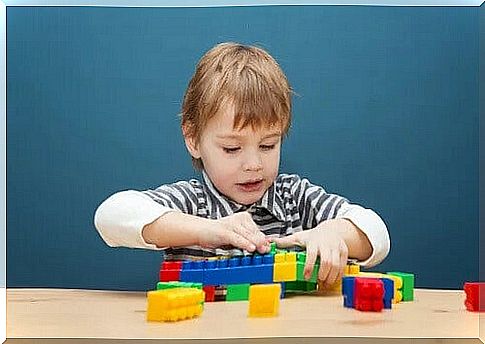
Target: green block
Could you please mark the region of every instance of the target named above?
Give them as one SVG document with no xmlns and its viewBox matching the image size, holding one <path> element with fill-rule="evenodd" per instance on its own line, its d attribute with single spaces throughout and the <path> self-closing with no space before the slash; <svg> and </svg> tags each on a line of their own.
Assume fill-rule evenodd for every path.
<svg viewBox="0 0 485 344">
<path fill-rule="evenodd" d="M 317 281 L 319 266 L 319 259 L 317 259 L 315 264 L 314 267 L 311 278 L 307 281 L 304 277 L 304 267 L 306 259 L 306 253 L 302 252 L 298 252 L 297 255 L 297 281 L 308 282 L 316 283 Z"/>
<path fill-rule="evenodd" d="M 226 290 L 226 301 L 235 301 L 248 300 L 249 298 L 249 290 L 250 284 L 234 284 L 232 285 L 227 285 Z"/>
<path fill-rule="evenodd" d="M 272 255 L 276 254 L 276 243 L 272 242 L 270 245 L 270 254 L 274 254 Z"/>
<path fill-rule="evenodd" d="M 171 282 L 158 282 L 156 288 L 158 290 L 177 288 L 185 287 L 183 288 L 193 288 L 202 289 L 202 283 L 182 282 L 173 281 Z"/>
<path fill-rule="evenodd" d="M 304 292 L 317 290 L 316 289 L 316 283 L 303 281 L 289 281 L 291 282 L 286 282 L 285 292 L 300 292 L 304 291 Z"/>
<path fill-rule="evenodd" d="M 414 299 L 414 274 L 409 273 L 397 272 L 389 272 L 386 274 L 397 276 L 402 278 L 403 284 L 402 289 L 401 287 L 402 297 L 402 301 L 413 301 Z"/>
</svg>

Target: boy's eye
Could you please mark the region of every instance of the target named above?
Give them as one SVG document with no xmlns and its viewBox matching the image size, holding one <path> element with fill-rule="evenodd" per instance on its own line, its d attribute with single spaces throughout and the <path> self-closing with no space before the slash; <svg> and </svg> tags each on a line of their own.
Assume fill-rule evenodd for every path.
<svg viewBox="0 0 485 344">
<path fill-rule="evenodd" d="M 224 152 L 229 153 L 233 153 L 237 152 L 240 148 L 238 147 L 223 147 Z"/>
<path fill-rule="evenodd" d="M 260 149 L 267 150 L 273 150 L 271 149 L 275 148 L 275 144 L 271 145 L 263 145 L 259 146 L 262 148 Z"/>
</svg>

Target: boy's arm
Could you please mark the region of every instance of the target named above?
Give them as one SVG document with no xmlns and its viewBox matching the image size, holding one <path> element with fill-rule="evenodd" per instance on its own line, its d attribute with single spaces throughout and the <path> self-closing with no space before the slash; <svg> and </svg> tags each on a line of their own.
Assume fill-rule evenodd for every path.
<svg viewBox="0 0 485 344">
<path fill-rule="evenodd" d="M 175 186 L 175 191 L 171 189 L 174 184 L 163 186 L 157 189 L 143 192 L 130 190 L 116 193 L 103 202 L 96 211 L 94 220 L 95 226 L 103 239 L 108 245 L 113 247 L 122 246 L 134 248 L 162 249 L 169 247 L 197 245 L 206 248 L 214 248 L 226 245 L 230 245 L 250 251 L 257 249 L 262 254 L 269 249 L 265 237 L 253 221 L 250 214 L 246 212 L 237 213 L 218 220 L 214 220 L 195 216 L 197 209 L 195 195 L 189 193 L 190 189 L 181 189 Z"/>
<path fill-rule="evenodd" d="M 383 261 L 390 251 L 390 240 L 387 228 L 380 216 L 371 209 L 367 209 L 355 204 L 344 202 L 338 210 L 335 219 L 342 222 L 338 230 L 347 245 L 349 250 L 349 257 L 356 258 L 360 260 L 359 264 L 367 267 L 371 267 L 376 265 Z M 352 256 L 350 252 L 353 252 Z"/>
<path fill-rule="evenodd" d="M 292 175 L 292 187 L 291 191 L 295 199 L 301 217 L 303 229 L 312 229 L 329 220 L 336 221 L 335 225 L 327 223 L 325 226 L 337 232 L 347 245 L 349 257 L 361 260 L 360 264 L 368 267 L 376 265 L 382 261 L 388 254 L 390 247 L 389 235 L 386 226 L 380 217 L 370 209 L 366 209 L 358 205 L 349 203 L 347 199 L 338 195 L 327 193 L 322 187 L 312 184 L 306 178 L 301 179 L 298 175 Z"/>
</svg>

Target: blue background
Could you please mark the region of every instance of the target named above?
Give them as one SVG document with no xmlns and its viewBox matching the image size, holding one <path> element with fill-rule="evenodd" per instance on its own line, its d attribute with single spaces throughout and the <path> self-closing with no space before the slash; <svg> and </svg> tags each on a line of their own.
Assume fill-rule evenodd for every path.
<svg viewBox="0 0 485 344">
<path fill-rule="evenodd" d="M 478 279 L 479 186 L 479 76 L 479 7 L 270 6 L 266 7 L 181 8 L 7 7 L 7 287 L 53 287 L 142 290 L 154 288 L 162 255 L 158 252 L 121 248 L 114 249 L 106 246 L 93 226 L 94 209 L 110 194 L 125 189 L 144 189 L 195 176 L 181 137 L 177 115 L 184 92 L 198 59 L 215 44 L 226 40 L 258 45 L 268 50 L 280 63 L 295 91 L 293 127 L 283 149 L 281 172 L 297 173 L 380 214 L 388 226 L 392 244 L 390 255 L 375 271 L 406 271 L 415 273 L 417 287 L 461 288 L 464 281 Z"/>
</svg>

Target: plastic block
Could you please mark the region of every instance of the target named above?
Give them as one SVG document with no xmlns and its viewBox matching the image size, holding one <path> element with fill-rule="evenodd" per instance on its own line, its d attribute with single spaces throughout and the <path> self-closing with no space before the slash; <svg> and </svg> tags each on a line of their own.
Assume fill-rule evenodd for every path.
<svg viewBox="0 0 485 344">
<path fill-rule="evenodd" d="M 402 272 L 389 272 L 386 274 L 397 276 L 402 278 L 402 286 L 401 290 L 402 294 L 402 301 L 413 301 L 414 299 L 414 278 L 415 280 L 414 274 Z"/>
<path fill-rule="evenodd" d="M 159 276 L 159 280 L 162 281 L 179 281 L 180 279 L 180 271 L 182 267 L 182 262 L 180 261 L 164 261 L 161 265 Z"/>
<path fill-rule="evenodd" d="M 354 264 L 349 264 L 348 266 L 347 264 L 345 271 L 344 270 L 344 275 L 356 275 L 360 273 L 360 265 Z"/>
<path fill-rule="evenodd" d="M 355 277 L 351 276 L 344 276 L 342 279 L 342 292 L 344 299 L 344 307 L 350 308 L 354 308 L 354 291 Z"/>
<path fill-rule="evenodd" d="M 277 315 L 279 310 L 279 306 L 281 291 L 281 286 L 278 282 L 274 284 L 265 284 L 251 285 L 249 289 L 249 302 L 248 317 L 272 317 Z"/>
<path fill-rule="evenodd" d="M 312 274 L 309 280 L 304 279 L 304 268 L 306 260 L 306 253 L 302 252 L 298 252 L 297 255 L 297 276 L 296 280 L 299 281 L 305 281 L 309 282 L 316 283 L 318 278 L 318 271 L 320 266 L 318 261 L 315 263 Z"/>
<path fill-rule="evenodd" d="M 466 297 L 465 301 L 464 303 L 468 311 L 478 311 L 482 312 L 485 311 L 485 282 L 465 282 L 463 287 Z"/>
<path fill-rule="evenodd" d="M 286 282 L 281 282 L 280 284 L 281 286 L 281 290 L 280 297 L 282 300 L 285 296 L 286 292 Z"/>
<path fill-rule="evenodd" d="M 222 267 L 216 266 L 208 268 L 204 270 L 204 285 L 222 285 L 254 283 L 268 283 L 273 282 L 273 265 L 266 262 L 273 262 L 273 258 L 260 255 L 248 256 L 240 258 L 233 258 L 227 261 L 227 267 Z"/>
<path fill-rule="evenodd" d="M 384 288 L 383 281 L 378 279 L 370 278 L 362 278 L 356 277 L 354 287 L 354 308 L 363 311 L 382 311 L 384 304 L 383 300 L 384 298 Z"/>
<path fill-rule="evenodd" d="M 296 256 L 297 258 L 296 252 L 289 252 L 284 254 L 282 253 L 276 254 L 274 260 L 273 281 L 275 282 L 292 281 L 296 281 L 297 274 L 296 263 Z"/>
<path fill-rule="evenodd" d="M 205 302 L 214 302 L 215 300 L 215 286 L 204 286 L 203 289 L 205 293 Z"/>
<path fill-rule="evenodd" d="M 226 289 L 227 291 L 226 297 L 226 301 L 237 301 L 248 300 L 249 298 L 249 290 L 250 284 L 235 284 L 233 285 L 227 285 Z"/>
<path fill-rule="evenodd" d="M 177 281 L 174 281 L 170 282 L 158 282 L 156 288 L 158 290 L 168 289 L 177 288 L 193 288 L 202 289 L 202 285 L 201 283 L 181 282 Z"/>
<path fill-rule="evenodd" d="M 203 267 L 204 261 L 184 261 L 182 264 L 182 269 L 180 272 L 180 281 L 189 282 L 204 283 L 204 272 Z"/>
<path fill-rule="evenodd" d="M 289 292 L 302 292 L 315 291 L 317 286 L 316 283 L 304 281 L 288 281 L 290 282 L 285 282 L 286 286 L 286 291 Z"/>
<path fill-rule="evenodd" d="M 361 272 L 354 276 L 358 277 L 365 278 L 378 278 L 384 280 L 385 279 L 389 279 L 393 281 L 393 287 L 391 303 L 399 303 L 402 299 L 402 294 L 399 290 L 402 286 L 402 278 L 397 276 L 387 274 L 372 272 Z M 384 308 L 392 308 L 386 304 L 387 296 L 384 296 Z M 388 291 L 385 293 L 388 295 L 392 292 Z"/>
<path fill-rule="evenodd" d="M 391 309 L 392 307 L 392 301 L 394 297 L 394 289 L 395 291 L 394 284 L 394 280 L 390 278 L 386 277 L 383 277 L 379 279 L 383 282 L 384 289 L 384 293 L 383 300 L 384 309 Z"/>
<path fill-rule="evenodd" d="M 149 291 L 147 294 L 147 321 L 176 321 L 194 317 L 200 315 L 203 309 L 204 293 L 202 290 L 194 288 L 175 288 L 171 289 Z"/>
</svg>

